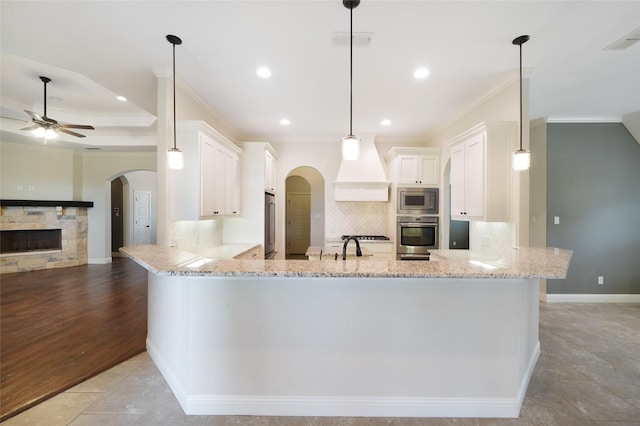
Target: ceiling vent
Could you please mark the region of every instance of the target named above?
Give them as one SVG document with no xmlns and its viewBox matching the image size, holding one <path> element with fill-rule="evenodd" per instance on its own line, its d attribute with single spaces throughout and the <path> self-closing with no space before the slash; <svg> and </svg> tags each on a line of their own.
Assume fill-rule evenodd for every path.
<svg viewBox="0 0 640 426">
<path fill-rule="evenodd" d="M 637 28 L 619 39 L 615 41 L 602 50 L 622 50 L 626 49 L 636 43 L 640 42 L 640 28 Z"/>
<path fill-rule="evenodd" d="M 369 47 L 371 44 L 373 36 L 373 32 L 353 32 L 353 47 Z M 350 32 L 334 32 L 332 35 L 332 46 L 350 46 Z"/>
</svg>

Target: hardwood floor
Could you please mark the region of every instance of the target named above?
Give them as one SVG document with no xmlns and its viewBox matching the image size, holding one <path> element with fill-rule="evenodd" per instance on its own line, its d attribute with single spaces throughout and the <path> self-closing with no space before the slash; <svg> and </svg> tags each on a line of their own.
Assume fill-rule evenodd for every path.
<svg viewBox="0 0 640 426">
<path fill-rule="evenodd" d="M 113 258 L 113 262 L 105 265 L 92 265 L 0 275 L 0 422 L 57 394 L 144 351 L 147 331 L 147 271 L 127 258 Z"/>
</svg>

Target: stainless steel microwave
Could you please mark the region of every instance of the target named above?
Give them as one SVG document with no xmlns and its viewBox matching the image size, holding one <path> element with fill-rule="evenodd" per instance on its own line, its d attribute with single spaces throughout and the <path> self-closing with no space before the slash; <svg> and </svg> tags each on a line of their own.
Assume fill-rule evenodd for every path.
<svg viewBox="0 0 640 426">
<path fill-rule="evenodd" d="M 438 203 L 439 193 L 438 188 L 426 188 L 406 187 L 397 189 L 397 214 L 409 214 L 424 215 L 431 214 L 435 215 L 439 213 Z"/>
</svg>

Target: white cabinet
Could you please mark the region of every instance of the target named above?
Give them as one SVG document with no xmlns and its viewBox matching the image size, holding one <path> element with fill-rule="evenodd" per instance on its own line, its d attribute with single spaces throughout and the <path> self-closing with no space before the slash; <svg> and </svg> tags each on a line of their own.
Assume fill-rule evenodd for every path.
<svg viewBox="0 0 640 426">
<path fill-rule="evenodd" d="M 215 130 L 202 121 L 180 121 L 177 126 L 178 147 L 183 151 L 185 165 L 183 169 L 170 171 L 172 186 L 172 220 L 196 220 L 210 218 L 222 215 L 238 215 L 240 211 L 241 176 L 239 166 L 240 149 Z"/>
<path fill-rule="evenodd" d="M 241 253 L 233 257 L 233 259 L 238 260 L 255 260 L 264 259 L 264 251 L 262 245 L 257 245 L 252 248 Z"/>
<path fill-rule="evenodd" d="M 505 122 L 493 123 L 483 122 L 453 139 L 447 144 L 451 146 L 451 171 L 450 175 L 451 189 L 451 215 L 454 220 L 507 222 L 511 220 L 511 157 L 512 145 L 516 135 L 517 124 L 512 122 Z"/>
<path fill-rule="evenodd" d="M 272 193 L 276 193 L 276 180 L 277 164 L 277 160 L 272 152 L 267 149 L 265 152 L 265 191 Z"/>
<path fill-rule="evenodd" d="M 399 186 L 436 186 L 439 184 L 440 166 L 440 153 L 438 148 L 424 148 L 394 147 L 384 156 L 387 160 L 390 173 L 393 183 Z"/>
<path fill-rule="evenodd" d="M 368 249 L 372 253 L 371 260 L 378 261 L 382 261 L 395 260 L 393 252 L 394 243 L 388 242 L 372 242 L 360 241 L 361 247 Z"/>
</svg>

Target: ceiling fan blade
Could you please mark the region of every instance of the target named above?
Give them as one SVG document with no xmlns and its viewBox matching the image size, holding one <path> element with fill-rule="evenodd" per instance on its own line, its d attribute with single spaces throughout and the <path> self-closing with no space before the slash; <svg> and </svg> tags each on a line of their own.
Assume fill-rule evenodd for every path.
<svg viewBox="0 0 640 426">
<path fill-rule="evenodd" d="M 0 116 L 0 118 L 5 119 L 14 120 L 16 121 L 29 122 L 28 120 L 15 118 L 12 117 Z"/>
<path fill-rule="evenodd" d="M 59 123 L 61 127 L 61 128 L 65 128 L 70 129 L 68 128 L 75 129 L 79 129 L 94 130 L 94 127 L 90 125 L 86 125 L 70 124 L 61 124 Z"/>
<path fill-rule="evenodd" d="M 44 121 L 44 119 L 40 116 L 32 111 L 24 110 L 33 120 L 38 121 Z"/>
<path fill-rule="evenodd" d="M 86 136 L 63 128 L 58 128 L 57 131 L 71 135 L 77 137 L 83 138 Z"/>
<path fill-rule="evenodd" d="M 21 129 L 19 130 L 25 131 L 29 131 L 37 129 L 41 127 L 41 125 L 37 124 L 30 126 Z"/>
</svg>

